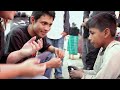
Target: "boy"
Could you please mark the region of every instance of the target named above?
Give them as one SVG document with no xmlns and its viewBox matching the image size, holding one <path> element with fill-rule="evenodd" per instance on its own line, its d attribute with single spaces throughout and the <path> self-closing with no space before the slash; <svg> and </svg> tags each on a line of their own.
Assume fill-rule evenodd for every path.
<svg viewBox="0 0 120 90">
<path fill-rule="evenodd" d="M 102 48 L 99 51 L 94 67 L 94 69 L 92 70 L 84 70 L 76 68 L 78 70 L 74 70 L 70 72 L 70 76 L 73 78 L 91 79 L 115 79 L 119 78 L 120 74 L 120 69 L 119 71 L 120 65 L 120 59 L 119 61 L 120 55 L 119 56 L 120 50 L 120 42 L 114 40 L 115 35 L 116 31 L 116 21 L 115 17 L 110 14 L 106 13 L 101 13 L 89 19 L 87 23 L 87 26 L 89 29 L 90 34 L 89 37 L 90 42 L 92 43 L 94 47 L 98 48 Z"/>
</svg>

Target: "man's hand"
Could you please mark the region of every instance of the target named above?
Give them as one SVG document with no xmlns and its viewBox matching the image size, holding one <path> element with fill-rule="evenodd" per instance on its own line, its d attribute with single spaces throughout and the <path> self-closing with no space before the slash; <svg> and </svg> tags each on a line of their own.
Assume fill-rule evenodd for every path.
<svg viewBox="0 0 120 90">
<path fill-rule="evenodd" d="M 82 26 L 86 26 L 86 24 L 89 19 L 90 18 L 85 18 L 83 24 L 82 22 Z"/>
<path fill-rule="evenodd" d="M 60 58 L 52 58 L 50 61 L 46 62 L 46 67 L 49 68 L 57 68 L 61 66 L 62 62 Z"/>
<path fill-rule="evenodd" d="M 42 48 L 43 47 L 43 43 L 42 39 L 38 39 L 37 42 L 35 42 L 36 38 L 36 36 L 32 38 L 26 43 L 24 45 L 20 51 L 21 51 L 22 55 L 26 57 L 31 55 L 36 54 L 36 52 Z"/>
<path fill-rule="evenodd" d="M 62 58 L 60 59 L 64 58 L 65 53 L 64 52 L 64 51 L 58 48 L 55 48 L 55 54 L 57 58 Z"/>
<path fill-rule="evenodd" d="M 87 22 L 89 19 L 90 18 L 85 18 L 84 21 L 84 23 L 88 23 Z"/>
<path fill-rule="evenodd" d="M 77 69 L 79 70 L 72 70 L 69 74 L 72 79 L 81 79 L 82 78 L 84 73 L 82 69 Z"/>
<path fill-rule="evenodd" d="M 67 33 L 66 32 L 62 32 L 61 34 L 63 37 L 67 36 Z"/>
<path fill-rule="evenodd" d="M 22 67 L 21 71 L 22 69 L 22 73 L 19 75 L 23 76 L 32 77 L 38 75 L 44 75 L 46 68 L 46 64 L 39 65 L 39 60 L 36 58 L 33 58 L 29 59 L 25 61 L 22 63 L 21 62 L 19 66 L 20 66 L 21 69 Z"/>
</svg>

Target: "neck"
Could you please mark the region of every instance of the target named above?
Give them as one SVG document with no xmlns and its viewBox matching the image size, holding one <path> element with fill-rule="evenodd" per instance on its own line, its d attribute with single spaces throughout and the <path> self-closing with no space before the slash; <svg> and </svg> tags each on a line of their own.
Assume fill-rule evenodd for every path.
<svg viewBox="0 0 120 90">
<path fill-rule="evenodd" d="M 114 42 L 114 38 L 112 38 L 110 39 L 105 41 L 105 43 L 103 47 L 105 49 L 113 40 Z"/>
<path fill-rule="evenodd" d="M 36 35 L 33 29 L 33 25 L 32 27 L 31 23 L 28 27 L 28 33 L 29 33 L 31 37 L 36 36 Z"/>
</svg>

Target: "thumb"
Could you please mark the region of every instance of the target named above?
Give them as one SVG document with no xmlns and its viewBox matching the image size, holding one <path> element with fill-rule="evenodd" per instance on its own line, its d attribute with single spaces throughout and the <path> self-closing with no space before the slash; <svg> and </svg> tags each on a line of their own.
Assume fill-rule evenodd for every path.
<svg viewBox="0 0 120 90">
<path fill-rule="evenodd" d="M 33 37 L 27 42 L 30 43 L 36 40 L 36 36 Z"/>
</svg>

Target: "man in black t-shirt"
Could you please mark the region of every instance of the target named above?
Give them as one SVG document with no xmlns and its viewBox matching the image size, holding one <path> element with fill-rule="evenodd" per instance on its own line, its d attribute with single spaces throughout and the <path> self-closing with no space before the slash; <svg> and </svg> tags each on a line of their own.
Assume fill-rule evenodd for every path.
<svg viewBox="0 0 120 90">
<path fill-rule="evenodd" d="M 24 44 L 25 43 L 30 39 L 35 36 L 37 36 L 38 39 L 40 39 L 41 49 L 38 51 L 43 54 L 40 54 L 40 56 L 36 57 L 42 59 L 41 62 L 45 62 L 49 60 L 51 61 L 51 63 L 50 67 L 47 67 L 49 68 L 47 72 L 47 69 L 45 75 L 46 76 L 49 78 L 50 78 L 51 70 L 50 68 L 53 68 L 58 67 L 57 64 L 57 60 L 55 59 L 51 59 L 52 57 L 50 53 L 53 52 L 51 53 L 56 53 L 57 57 L 57 58 L 61 58 L 61 60 L 64 56 L 64 52 L 63 51 L 59 49 L 54 47 L 46 42 L 46 35 L 49 31 L 55 17 L 55 15 L 54 11 L 33 11 L 31 16 L 30 19 L 30 24 L 28 25 L 19 25 L 14 28 L 10 32 L 7 36 L 6 40 L 7 42 L 6 49 L 6 53 L 14 51 L 19 50 Z M 24 60 L 16 61 L 9 61 L 11 60 L 7 61 L 7 63 L 18 63 L 23 61 Z M 31 56 L 31 57 L 35 57 L 36 55 L 37 54 Z M 51 51 L 49 52 L 44 52 L 46 51 Z M 38 40 L 35 41 L 38 42 Z M 54 64 L 54 65 L 51 64 L 55 63 Z M 30 58 L 30 57 L 26 57 L 29 58 Z"/>
</svg>

